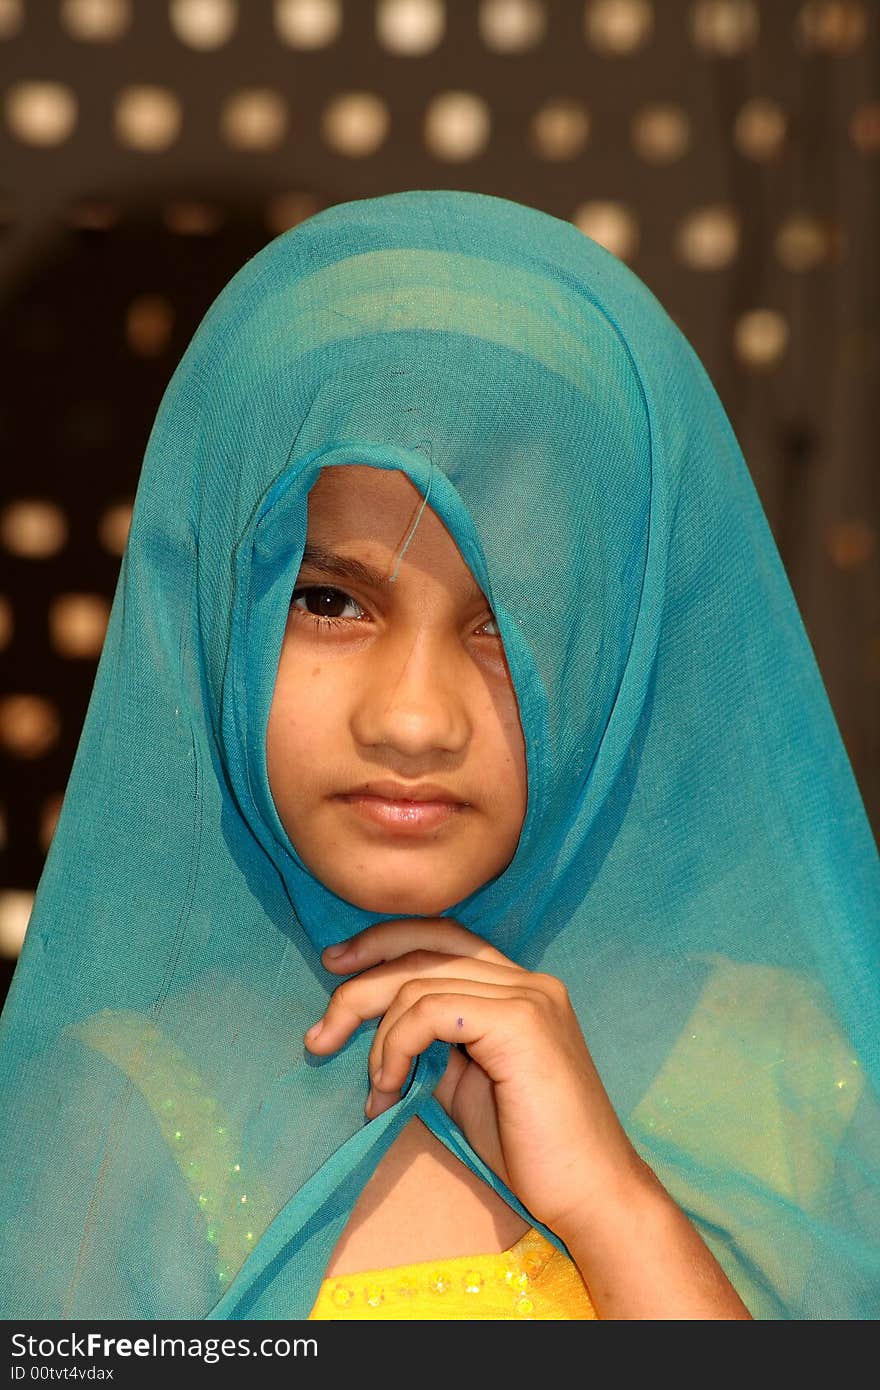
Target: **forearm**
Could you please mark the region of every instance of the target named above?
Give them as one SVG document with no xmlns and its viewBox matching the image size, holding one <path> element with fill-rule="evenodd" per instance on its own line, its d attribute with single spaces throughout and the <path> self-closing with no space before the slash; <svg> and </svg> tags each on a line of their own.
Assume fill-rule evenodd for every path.
<svg viewBox="0 0 880 1390">
<path fill-rule="evenodd" d="M 589 1202 L 565 1230 L 559 1230 L 581 1274 L 600 1319 L 666 1320 L 686 1319 L 715 1320 L 749 1319 L 751 1315 L 689 1220 L 675 1203 L 651 1170 L 639 1160 L 634 1174 L 620 1184 L 607 1184 L 602 1202 Z"/>
</svg>

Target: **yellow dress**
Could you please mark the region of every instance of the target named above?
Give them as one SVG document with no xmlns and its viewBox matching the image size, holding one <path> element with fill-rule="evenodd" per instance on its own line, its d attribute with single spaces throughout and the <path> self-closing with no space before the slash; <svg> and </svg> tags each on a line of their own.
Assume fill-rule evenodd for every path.
<svg viewBox="0 0 880 1390">
<path fill-rule="evenodd" d="M 324 1280 L 309 1317 L 313 1320 L 592 1320 L 598 1319 L 576 1266 L 533 1227 L 508 1250 L 498 1254 L 457 1257 L 352 1274 L 332 1276 Z"/>
</svg>

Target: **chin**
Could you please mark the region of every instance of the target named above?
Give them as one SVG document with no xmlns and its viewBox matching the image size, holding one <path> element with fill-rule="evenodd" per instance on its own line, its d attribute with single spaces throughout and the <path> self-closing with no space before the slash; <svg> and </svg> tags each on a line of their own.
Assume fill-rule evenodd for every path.
<svg viewBox="0 0 880 1390">
<path fill-rule="evenodd" d="M 376 886 L 373 890 L 361 884 L 351 886 L 350 891 L 336 889 L 338 895 L 355 906 L 378 915 L 402 914 L 415 917 L 438 916 L 466 895 L 465 891 L 450 893 L 429 893 L 423 885 L 408 887 L 402 884 L 389 891 L 388 885 Z"/>
</svg>

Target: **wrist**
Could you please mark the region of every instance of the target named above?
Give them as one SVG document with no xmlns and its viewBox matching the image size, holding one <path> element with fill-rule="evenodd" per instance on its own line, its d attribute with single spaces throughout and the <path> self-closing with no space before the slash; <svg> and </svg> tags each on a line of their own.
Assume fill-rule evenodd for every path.
<svg viewBox="0 0 880 1390">
<path fill-rule="evenodd" d="M 633 1148 L 613 1165 L 604 1170 L 593 1167 L 576 1186 L 570 1208 L 553 1223 L 553 1228 L 573 1254 L 575 1249 L 604 1243 L 605 1232 L 617 1241 L 623 1231 L 629 1228 L 641 1228 L 647 1223 L 659 1221 L 679 1210 L 651 1168 Z"/>
<path fill-rule="evenodd" d="M 607 1179 L 604 1203 L 591 1199 L 560 1228 L 555 1228 L 569 1250 L 601 1318 L 674 1319 L 748 1319 L 750 1314 L 695 1228 L 647 1164 L 635 1155 L 635 1162 Z"/>
</svg>

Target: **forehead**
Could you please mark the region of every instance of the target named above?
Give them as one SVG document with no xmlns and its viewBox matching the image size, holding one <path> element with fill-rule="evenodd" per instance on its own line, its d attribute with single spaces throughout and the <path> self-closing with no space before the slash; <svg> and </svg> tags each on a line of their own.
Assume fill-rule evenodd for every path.
<svg viewBox="0 0 880 1390">
<path fill-rule="evenodd" d="M 363 465 L 339 465 L 322 469 L 309 494 L 308 503 L 309 524 L 324 528 L 333 528 L 339 533 L 347 530 L 354 536 L 361 534 L 370 535 L 374 521 L 385 519 L 396 522 L 414 512 L 420 506 L 421 494 L 404 472 Z"/>
<path fill-rule="evenodd" d="M 406 542 L 406 549 L 402 564 L 445 581 L 452 581 L 472 591 L 476 585 L 451 533 L 430 505 L 422 506 L 423 498 L 417 487 L 403 472 L 364 465 L 339 465 L 323 469 L 308 496 L 308 541 L 342 555 L 355 556 L 388 572 Z"/>
</svg>

